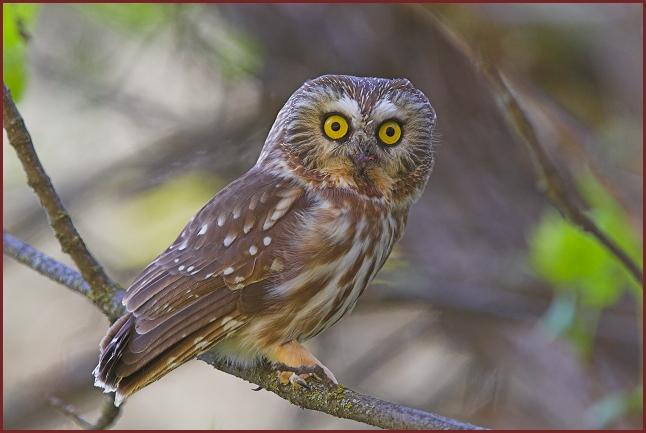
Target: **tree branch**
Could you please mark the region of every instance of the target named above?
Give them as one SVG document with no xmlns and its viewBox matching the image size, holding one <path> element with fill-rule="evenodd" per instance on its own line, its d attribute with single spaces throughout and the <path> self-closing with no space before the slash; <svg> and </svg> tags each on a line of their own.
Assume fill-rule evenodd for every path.
<svg viewBox="0 0 646 433">
<path fill-rule="evenodd" d="M 438 28 L 471 63 L 480 69 L 484 76 L 490 83 L 509 123 L 517 132 L 521 140 L 525 142 L 529 149 L 535 163 L 539 178 L 546 187 L 546 194 L 548 198 L 564 217 L 584 231 L 589 233 L 599 241 L 610 253 L 614 255 L 629 272 L 639 285 L 643 287 L 643 272 L 640 266 L 606 233 L 568 196 L 564 179 L 542 145 L 537 136 L 533 126 L 520 103 L 508 85 L 508 81 L 492 62 L 485 58 L 476 55 L 471 48 L 461 40 L 432 12 L 421 5 L 409 5 L 414 9 L 423 13 L 429 20 L 434 27 Z"/>
<path fill-rule="evenodd" d="M 538 168 L 539 177 L 547 187 L 547 196 L 565 217 L 584 231 L 589 233 L 594 237 L 612 254 L 617 258 L 630 273 L 640 286 L 643 286 L 643 271 L 618 244 L 593 221 L 567 194 L 564 180 L 538 139 L 533 126 L 517 98 L 510 89 L 507 81 L 499 70 L 487 63 L 483 69 L 484 73 L 498 93 L 499 98 L 509 121 L 529 148 Z"/>
<path fill-rule="evenodd" d="M 40 199 L 63 250 L 71 256 L 81 273 L 72 269 L 7 233 L 3 233 L 4 253 L 91 300 L 112 321 L 122 314 L 121 298 L 122 290 L 104 272 L 102 268 L 87 249 L 60 200 L 34 149 L 29 132 L 7 88 L 4 84 L 3 106 L 4 124 L 10 143 L 15 149 L 27 175 L 28 182 Z M 295 389 L 290 385 L 281 385 L 275 372 L 267 363 L 247 370 L 231 365 L 211 352 L 206 352 L 198 358 L 218 369 L 256 384 L 301 407 L 327 413 L 337 417 L 351 419 L 384 428 L 431 429 L 482 429 L 477 426 L 382 400 L 358 393 L 343 386 L 325 382 L 312 382 L 309 389 Z M 112 407 L 104 408 L 97 424 L 92 424 L 84 420 L 71 408 L 55 398 L 52 404 L 86 428 L 103 428 L 109 426 L 120 412 Z"/>
<path fill-rule="evenodd" d="M 34 190 L 47 214 L 49 221 L 64 252 L 71 256 L 90 288 L 86 295 L 91 300 L 98 305 L 106 305 L 112 300 L 112 296 L 117 286 L 105 273 L 102 267 L 88 250 L 84 242 L 72 222 L 41 163 L 36 153 L 31 137 L 7 87 L 3 81 L 3 125 L 10 143 L 14 148 L 26 174 L 29 186 Z M 112 312 L 109 316 L 114 317 L 117 312 Z"/>
<path fill-rule="evenodd" d="M 310 389 L 295 390 L 291 385 L 281 385 L 275 372 L 269 365 L 263 364 L 253 368 L 245 369 L 232 365 L 221 359 L 214 353 L 209 351 L 201 355 L 199 359 L 222 371 L 236 376 L 261 387 L 300 407 L 327 413 L 337 417 L 350 419 L 387 429 L 483 429 L 477 426 L 431 413 L 396 404 L 356 392 L 341 385 L 336 385 L 326 382 L 310 381 Z M 45 276 L 63 285 L 84 296 L 88 295 L 87 284 L 79 273 L 9 234 L 4 231 L 3 238 L 4 254 L 9 256 L 30 267 Z M 117 295 L 113 301 L 103 306 L 97 305 L 107 316 L 114 310 L 112 304 L 117 302 Z M 72 410 L 64 410 L 65 413 L 78 420 L 79 416 Z M 67 406 L 58 404 L 59 409 Z"/>
<path fill-rule="evenodd" d="M 70 418 L 79 426 L 84 429 L 91 430 L 97 430 L 106 429 L 113 425 L 120 414 L 120 408 L 114 405 L 114 394 L 111 399 L 107 400 L 104 404 L 99 418 L 96 423 L 91 423 L 77 413 L 76 409 L 59 398 L 54 396 L 50 397 L 49 400 L 50 404 L 64 415 Z"/>
</svg>

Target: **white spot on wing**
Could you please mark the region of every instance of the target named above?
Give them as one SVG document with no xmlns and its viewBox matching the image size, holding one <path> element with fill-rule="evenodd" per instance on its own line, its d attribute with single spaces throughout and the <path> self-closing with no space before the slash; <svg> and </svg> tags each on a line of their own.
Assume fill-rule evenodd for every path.
<svg viewBox="0 0 646 433">
<path fill-rule="evenodd" d="M 228 267 L 223 270 L 223 275 L 229 275 L 233 273 L 234 271 L 235 270 L 231 267 Z"/>
<path fill-rule="evenodd" d="M 223 241 L 223 245 L 226 247 L 229 247 L 233 242 L 236 239 L 237 235 L 232 233 L 231 233 L 227 235 Z"/>
<path fill-rule="evenodd" d="M 258 251 L 257 247 L 255 245 L 251 245 L 249 249 L 249 251 L 250 255 L 254 256 Z"/>
<path fill-rule="evenodd" d="M 226 215 L 222 214 L 220 214 L 217 219 L 217 225 L 221 227 L 223 226 L 226 220 Z"/>
<path fill-rule="evenodd" d="M 198 233 L 199 236 L 204 235 L 206 232 L 208 228 L 208 224 L 203 224 L 200 229 Z"/>
<path fill-rule="evenodd" d="M 266 246 L 270 245 L 271 241 L 272 243 L 272 238 L 268 236 L 267 236 L 263 238 L 263 244 Z"/>
<path fill-rule="evenodd" d="M 263 230 L 266 230 L 270 228 L 274 225 L 275 221 L 268 217 L 263 225 Z"/>
<path fill-rule="evenodd" d="M 256 208 L 258 200 L 258 196 L 259 195 L 255 194 L 251 197 L 250 202 L 248 208 L 253 211 Z"/>
<path fill-rule="evenodd" d="M 246 222 L 243 228 L 244 235 L 245 234 L 247 234 L 253 227 L 254 221 L 252 220 L 250 220 Z"/>
</svg>

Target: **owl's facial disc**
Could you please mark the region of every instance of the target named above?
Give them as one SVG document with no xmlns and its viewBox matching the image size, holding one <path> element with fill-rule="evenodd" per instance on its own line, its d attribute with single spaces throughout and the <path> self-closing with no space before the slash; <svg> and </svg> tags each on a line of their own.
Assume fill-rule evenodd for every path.
<svg viewBox="0 0 646 433">
<path fill-rule="evenodd" d="M 403 188 L 420 192 L 428 177 L 433 160 L 432 132 L 435 122 L 435 113 L 427 98 L 407 80 L 327 75 L 307 82 L 291 97 L 281 113 L 276 132 L 282 130 L 281 147 L 289 157 L 290 165 L 308 181 L 355 189 L 364 194 L 390 196 Z M 266 155 L 271 149 L 271 139 L 269 143 Z"/>
</svg>

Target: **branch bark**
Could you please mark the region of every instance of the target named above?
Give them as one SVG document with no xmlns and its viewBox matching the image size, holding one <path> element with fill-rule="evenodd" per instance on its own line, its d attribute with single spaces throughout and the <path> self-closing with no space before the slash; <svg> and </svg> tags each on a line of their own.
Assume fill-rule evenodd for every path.
<svg viewBox="0 0 646 433">
<path fill-rule="evenodd" d="M 121 297 L 122 289 L 109 278 L 88 250 L 73 224 L 36 154 L 29 132 L 5 84 L 4 86 L 3 105 L 4 124 L 10 143 L 15 149 L 27 175 L 28 183 L 37 194 L 64 251 L 71 256 L 81 272 L 72 269 L 7 233 L 3 233 L 4 254 L 15 259 L 91 300 L 111 321 L 122 315 Z M 327 413 L 337 417 L 350 419 L 387 429 L 483 429 L 477 426 L 375 398 L 332 383 L 312 381 L 310 389 L 295 389 L 289 385 L 282 385 L 272 368 L 265 364 L 245 369 L 231 365 L 211 352 L 206 352 L 198 358 L 220 370 L 254 383 L 300 407 Z M 71 408 L 58 400 L 54 400 L 54 405 L 85 428 L 103 428 L 109 426 L 119 414 L 118 409 L 104 408 L 98 424 L 90 424 L 82 418 Z"/>
<path fill-rule="evenodd" d="M 49 221 L 64 252 L 70 255 L 91 289 L 85 295 L 96 304 L 103 303 L 111 299 L 116 286 L 90 252 L 73 224 L 69 215 L 54 188 L 36 153 L 31 137 L 22 117 L 15 104 L 7 87 L 3 81 L 3 125 L 10 143 L 14 148 L 26 174 L 29 186 L 34 190 L 47 214 Z M 117 312 L 112 312 L 111 317 L 115 316 Z"/>
</svg>

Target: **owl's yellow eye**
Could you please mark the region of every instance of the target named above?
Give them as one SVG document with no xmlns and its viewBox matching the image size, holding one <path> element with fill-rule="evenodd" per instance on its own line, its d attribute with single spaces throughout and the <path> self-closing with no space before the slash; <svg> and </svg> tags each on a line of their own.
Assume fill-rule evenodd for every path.
<svg viewBox="0 0 646 433">
<path fill-rule="evenodd" d="M 377 134 L 379 139 L 382 143 L 390 146 L 395 145 L 399 142 L 402 136 L 402 130 L 401 126 L 397 121 L 393 120 L 389 120 L 382 123 L 379 128 Z"/>
<path fill-rule="evenodd" d="M 327 137 L 333 140 L 338 140 L 343 138 L 347 135 L 349 128 L 348 121 L 342 116 L 338 114 L 332 114 L 327 117 L 324 122 L 323 127 L 324 132 Z"/>
</svg>

